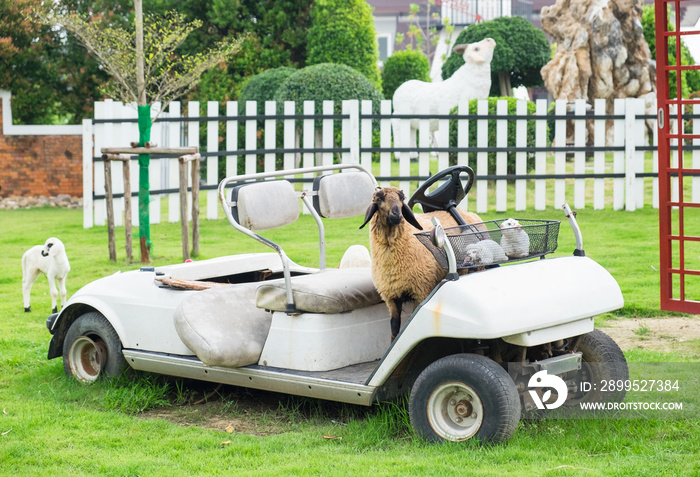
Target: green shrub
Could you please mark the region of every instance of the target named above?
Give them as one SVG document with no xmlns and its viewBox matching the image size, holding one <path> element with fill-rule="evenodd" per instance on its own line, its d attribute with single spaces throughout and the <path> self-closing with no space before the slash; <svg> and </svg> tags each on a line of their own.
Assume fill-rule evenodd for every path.
<svg viewBox="0 0 700 477">
<path fill-rule="evenodd" d="M 373 111 L 379 112 L 379 103 L 384 98 L 374 85 L 362 74 L 350 67 L 342 64 L 332 64 L 325 63 L 305 67 L 293 74 L 279 87 L 274 97 L 280 108 L 283 101 L 295 101 L 297 114 L 303 113 L 303 102 L 308 100 L 315 101 L 315 114 L 322 114 L 322 100 L 334 100 L 334 113 L 339 115 L 342 111 L 342 100 L 348 100 L 352 99 L 373 101 Z M 321 126 L 320 119 L 317 123 L 317 127 Z"/>
<path fill-rule="evenodd" d="M 384 96 L 388 99 L 392 99 L 396 89 L 403 83 L 409 80 L 415 79 L 427 82 L 430 81 L 429 71 L 430 69 L 428 59 L 423 53 L 413 50 L 402 50 L 396 52 L 384 62 L 384 68 L 382 72 L 382 87 Z"/>
<path fill-rule="evenodd" d="M 488 97 L 488 115 L 496 115 L 496 102 L 505 99 L 508 103 L 508 115 L 516 115 L 517 99 L 510 97 Z M 488 147 L 496 147 L 497 132 L 495 119 L 489 119 L 488 124 Z M 516 147 L 516 121 L 508 121 L 507 147 Z M 469 141 L 469 147 L 475 147 L 477 143 L 477 120 L 470 120 L 468 133 Z M 526 146 L 535 147 L 535 120 L 527 121 L 527 135 Z M 516 152 L 507 152 L 507 174 L 515 174 Z M 458 120 L 450 120 L 450 144 L 457 146 L 457 132 Z M 496 152 L 488 152 L 488 174 L 496 174 Z M 534 153 L 527 153 L 526 168 L 528 172 L 534 169 Z M 477 99 L 469 101 L 469 115 L 477 114 Z M 527 115 L 535 114 L 535 103 L 527 101 Z M 475 168 L 477 153 L 469 152 L 469 160 L 476 172 Z M 456 153 L 451 153 L 451 163 L 456 163 Z M 456 107 L 449 113 L 453 115 L 458 114 Z"/>
<path fill-rule="evenodd" d="M 278 89 L 284 81 L 297 71 L 294 67 L 280 67 L 267 70 L 249 78 L 242 88 L 241 93 L 238 99 L 239 103 L 239 111 L 242 115 L 245 111 L 245 101 L 258 101 L 258 112 L 262 113 L 264 110 L 264 102 L 274 100 L 274 96 Z"/>
<path fill-rule="evenodd" d="M 334 63 L 347 65 L 363 74 L 380 91 L 381 87 L 378 64 L 378 54 L 372 9 L 365 0 L 316 0 L 311 13 L 312 24 L 307 37 L 307 66 L 325 63 Z"/>
</svg>

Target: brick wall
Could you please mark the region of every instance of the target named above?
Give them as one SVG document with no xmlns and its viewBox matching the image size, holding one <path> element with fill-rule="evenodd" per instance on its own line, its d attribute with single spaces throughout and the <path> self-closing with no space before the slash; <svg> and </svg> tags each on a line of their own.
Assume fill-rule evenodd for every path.
<svg viewBox="0 0 700 477">
<path fill-rule="evenodd" d="M 61 194 L 82 197 L 82 137 L 78 135 L 5 135 L 6 128 L 3 122 L 9 116 L 1 111 L 10 101 L 0 101 L 0 197 L 16 196 L 55 196 Z"/>
</svg>

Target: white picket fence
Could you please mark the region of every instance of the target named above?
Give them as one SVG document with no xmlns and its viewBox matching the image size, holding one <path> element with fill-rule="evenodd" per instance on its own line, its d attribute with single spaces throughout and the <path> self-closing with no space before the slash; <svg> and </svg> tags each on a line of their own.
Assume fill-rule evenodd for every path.
<svg viewBox="0 0 700 477">
<path fill-rule="evenodd" d="M 461 206 L 478 212 L 557 208 L 567 200 L 578 210 L 586 207 L 634 210 L 643 206 L 650 187 L 652 205 L 658 208 L 657 160 L 645 160 L 645 126 L 644 105 L 641 99 L 614 100 L 614 119 L 605 115 L 605 100 L 595 100 L 592 114 L 587 115 L 585 102 L 577 101 L 567 113 L 567 103 L 558 100 L 554 109 L 554 143 L 549 140 L 547 132 L 547 101 L 537 100 L 535 116 L 527 117 L 526 102 L 519 101 L 514 119 L 507 118 L 507 102 L 499 101 L 497 105 L 496 177 L 487 176 L 488 131 L 487 101 L 479 101 L 477 115 L 469 116 L 466 104 L 459 106 L 457 144 L 449 144 L 448 111 L 439 112 L 435 149 L 431 147 L 428 115 L 419 117 L 417 176 L 422 179 L 450 165 L 450 153 L 456 156 L 456 163 L 471 165 L 479 179 Z M 189 102 L 185 107 L 176 101 L 158 115 L 159 105 L 153 105 L 153 116 L 158 118 L 153 125 L 151 139 L 160 146 L 199 146 L 206 172 L 201 188 L 206 191 L 205 218 L 214 219 L 219 216 L 216 188 L 221 174 L 234 175 L 238 170 L 247 173 L 330 163 L 334 161 L 360 163 L 371 168 L 382 184 L 396 183 L 409 196 L 419 184 L 408 148 L 396 148 L 393 142 L 391 101 L 381 101 L 379 115 L 373 115 L 370 101 L 343 101 L 341 116 L 333 115 L 333 102 L 323 101 L 321 116 L 314 115 L 314 102 L 304 102 L 302 116 L 295 115 L 294 102 L 283 103 L 283 114 L 278 114 L 276 102 L 266 102 L 263 114 L 257 114 L 257 103 L 247 102 L 244 115 L 239 115 L 238 102 L 228 102 L 223 116 L 218 102 L 207 102 L 204 116 L 200 102 Z M 95 104 L 95 120 L 83 121 L 84 226 L 104 225 L 106 220 L 104 196 L 104 166 L 99 158 L 103 147 L 124 147 L 138 138 L 135 107 L 108 100 Z M 178 170 L 176 158 L 152 158 L 150 168 L 150 191 L 155 196 L 167 195 L 167 221 L 179 222 Z M 516 169 L 514 177 L 506 175 L 507 124 L 510 120 L 516 123 Z M 123 180 L 120 166 L 112 169 L 114 195 L 123 196 Z M 528 118 L 536 118 L 535 150 L 528 148 L 526 134 Z M 400 145 L 408 144 L 409 129 L 407 120 L 398 120 Z M 151 222 L 161 221 L 161 200 L 151 200 Z M 132 197 L 137 201 L 138 167 L 131 166 Z M 477 122 L 477 144 L 470 144 L 467 132 L 470 121 Z M 123 199 L 115 200 L 115 225 L 122 225 Z M 606 145 L 605 119 L 613 123 L 612 145 Z M 526 172 L 526 157 L 529 152 L 535 155 L 535 170 Z M 587 146 L 586 121 L 593 123 L 592 147 Z M 573 124 L 573 143 L 566 145 L 566 123 Z M 700 165 L 700 151 L 692 150 L 694 166 Z M 699 178 L 693 178 L 694 196 L 700 192 Z M 138 223 L 138 205 L 134 202 L 132 222 Z M 700 133 L 700 121 L 694 121 L 694 134 Z M 476 152 L 476 161 L 469 161 L 469 152 Z M 339 133 L 340 147 L 333 145 Z"/>
</svg>

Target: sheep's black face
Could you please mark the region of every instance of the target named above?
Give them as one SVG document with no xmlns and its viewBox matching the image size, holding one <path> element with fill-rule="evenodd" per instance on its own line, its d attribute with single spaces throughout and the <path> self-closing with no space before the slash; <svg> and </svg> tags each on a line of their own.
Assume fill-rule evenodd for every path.
<svg viewBox="0 0 700 477">
<path fill-rule="evenodd" d="M 388 210 L 387 217 L 387 225 L 399 225 L 403 219 L 403 215 L 402 210 L 405 197 L 402 191 L 398 191 L 398 194 L 391 194 L 390 197 L 383 197 L 383 199 L 386 203 L 386 206 Z"/>
</svg>

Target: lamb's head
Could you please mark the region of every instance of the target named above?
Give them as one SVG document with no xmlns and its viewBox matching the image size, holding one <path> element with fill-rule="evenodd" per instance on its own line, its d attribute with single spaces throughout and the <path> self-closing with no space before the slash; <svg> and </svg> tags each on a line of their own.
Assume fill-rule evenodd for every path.
<svg viewBox="0 0 700 477">
<path fill-rule="evenodd" d="M 372 218 L 376 213 L 377 217 L 377 223 L 390 228 L 399 225 L 404 218 L 409 223 L 419 230 L 423 230 L 411 210 L 405 202 L 405 196 L 402 190 L 391 187 L 379 188 L 374 194 L 372 201 L 366 212 L 364 223 L 359 228 L 363 228 Z"/>
<path fill-rule="evenodd" d="M 456 45 L 453 49 L 454 52 L 458 54 L 462 54 L 466 64 L 481 64 L 483 63 L 490 64 L 492 59 L 496 43 L 492 38 L 485 38 L 479 42 L 468 44 L 464 44 Z"/>
<path fill-rule="evenodd" d="M 64 250 L 64 246 L 62 242 L 58 239 L 54 237 L 50 237 L 52 238 L 47 239 L 42 249 L 41 254 L 44 257 L 57 255 L 59 252 Z"/>
<path fill-rule="evenodd" d="M 478 243 L 476 244 L 471 244 L 466 247 L 464 254 L 464 258 L 463 263 L 472 266 L 487 264 L 493 261 L 492 256 L 487 249 Z"/>
<path fill-rule="evenodd" d="M 522 231 L 522 226 L 516 219 L 510 218 L 500 223 L 500 228 L 503 234 L 511 236 L 516 234 Z"/>
</svg>

